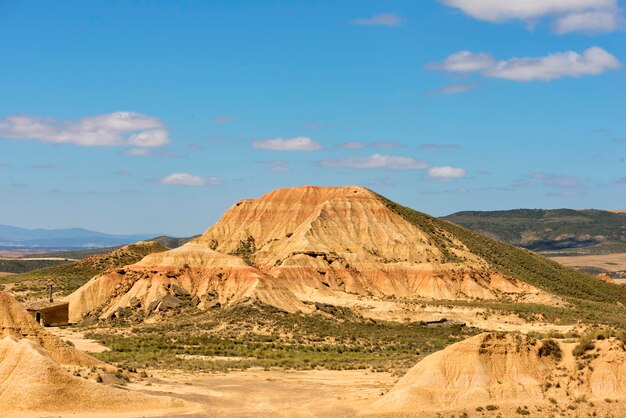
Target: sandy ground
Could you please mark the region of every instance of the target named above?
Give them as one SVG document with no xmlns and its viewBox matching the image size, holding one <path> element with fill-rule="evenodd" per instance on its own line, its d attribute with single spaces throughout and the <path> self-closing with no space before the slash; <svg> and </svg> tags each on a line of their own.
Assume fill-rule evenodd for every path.
<svg viewBox="0 0 626 418">
<path fill-rule="evenodd" d="M 566 266 L 576 268 L 587 267 L 591 267 L 603 270 L 605 272 L 617 272 L 626 270 L 626 253 L 614 253 L 616 254 L 600 255 L 577 256 L 555 257 L 551 257 L 551 259 Z"/>
<path fill-rule="evenodd" d="M 383 414 L 371 409 L 371 405 L 394 386 L 400 378 L 389 373 L 375 373 L 365 370 L 333 371 L 324 370 L 294 371 L 265 370 L 258 368 L 228 373 L 198 373 L 178 371 L 146 370 L 150 377 L 129 383 L 125 388 L 149 394 L 175 397 L 194 403 L 188 408 L 177 412 L 144 414 L 130 413 L 114 415 L 127 418 L 145 416 L 190 417 L 331 417 L 368 416 L 437 418 L 466 413 L 471 417 L 519 416 L 516 409 L 520 406 L 519 402 L 511 404 L 499 403 L 498 409 L 490 412 L 484 411 L 479 412 L 474 408 L 457 408 L 448 410 L 411 412 Z M 582 403 L 569 407 L 567 402 L 559 400 L 559 405 L 529 405 L 530 416 L 553 416 L 560 417 L 591 416 L 594 412 L 600 416 L 624 416 L 622 401 L 613 400 L 609 403 L 602 400 L 595 400 L 595 404 Z M 94 346 L 76 331 L 57 328 L 47 328 L 63 338 L 72 340 L 78 349 L 93 352 Z M 71 415 L 76 417 L 99 418 L 108 415 L 79 412 Z M 42 414 L 29 415 L 24 416 L 58 416 Z"/>
<path fill-rule="evenodd" d="M 0 277 L 7 277 L 13 275 L 14 275 L 14 273 L 2 272 L 0 272 Z"/>
<path fill-rule="evenodd" d="M 150 383 L 142 382 L 129 384 L 128 388 L 148 393 L 175 396 L 201 405 L 202 411 L 188 416 L 247 417 L 267 416 L 278 417 L 309 416 L 313 417 L 332 416 L 348 416 L 367 412 L 367 405 L 389 390 L 400 378 L 387 373 L 374 373 L 362 370 L 352 371 L 329 371 L 323 370 L 301 371 L 266 371 L 259 369 L 252 369 L 247 371 L 233 372 L 226 374 L 198 374 L 164 371 L 154 372 Z"/>
<path fill-rule="evenodd" d="M 48 327 L 45 329 L 52 334 L 64 340 L 72 343 L 77 350 L 89 353 L 98 353 L 110 351 L 110 349 L 96 341 L 85 338 L 83 334 L 68 328 Z"/>
</svg>

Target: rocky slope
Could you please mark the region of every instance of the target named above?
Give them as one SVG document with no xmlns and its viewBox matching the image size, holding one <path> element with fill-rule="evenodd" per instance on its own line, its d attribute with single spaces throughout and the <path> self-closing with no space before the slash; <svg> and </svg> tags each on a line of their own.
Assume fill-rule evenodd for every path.
<svg viewBox="0 0 626 418">
<path fill-rule="evenodd" d="M 612 211 L 559 209 L 550 210 L 536 209 L 518 209 L 503 211 L 475 211 L 459 212 L 445 217 L 445 219 L 507 243 L 542 252 L 564 255 L 580 255 L 622 253 L 626 252 L 626 214 Z"/>
<path fill-rule="evenodd" d="M 414 212 L 423 218 L 413 222 L 398 206 L 369 190 L 358 187 L 306 187 L 280 189 L 253 200 L 242 200 L 229 209 L 219 221 L 201 236 L 177 249 L 152 254 L 135 264 L 96 277 L 68 297 L 72 320 L 77 321 L 86 314 L 95 313 L 103 318 L 120 315 L 127 309 L 138 310 L 146 314 L 187 303 L 202 309 L 228 305 L 245 300 L 256 300 L 290 312 L 311 310 L 311 302 L 327 302 L 346 306 L 376 300 L 481 300 L 554 304 L 562 303 L 558 297 L 528 281 L 524 275 L 500 266 L 469 248 L 470 240 L 459 238 L 448 223 Z M 502 245 L 481 237 L 488 247 Z"/>
</svg>

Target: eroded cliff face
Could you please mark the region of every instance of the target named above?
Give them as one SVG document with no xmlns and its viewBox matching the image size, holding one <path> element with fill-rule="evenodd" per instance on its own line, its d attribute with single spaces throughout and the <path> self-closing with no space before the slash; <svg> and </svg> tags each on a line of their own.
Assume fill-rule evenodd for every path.
<svg viewBox="0 0 626 418">
<path fill-rule="evenodd" d="M 166 308 L 182 296 L 200 308 L 228 305 L 243 300 L 257 300 L 290 312 L 311 310 L 309 303 L 329 297 L 335 302 L 367 298 L 467 300 L 477 299 L 525 301 L 539 303 L 553 303 L 555 298 L 519 280 L 496 273 L 482 258 L 470 252 L 462 242 L 441 228 L 420 229 L 389 208 L 378 195 L 362 187 L 307 187 L 275 190 L 257 199 L 240 201 L 228 210 L 218 222 L 197 239 L 177 249 L 151 254 L 138 263 L 95 278 L 69 297 L 71 319 L 77 321 L 86 313 L 96 311 L 103 317 L 109 317 L 126 308 L 142 309 L 147 313 Z"/>
</svg>

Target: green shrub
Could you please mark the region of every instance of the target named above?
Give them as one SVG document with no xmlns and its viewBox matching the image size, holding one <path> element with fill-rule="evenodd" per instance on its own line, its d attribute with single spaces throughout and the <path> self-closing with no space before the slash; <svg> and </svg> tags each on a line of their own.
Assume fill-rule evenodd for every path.
<svg viewBox="0 0 626 418">
<path fill-rule="evenodd" d="M 562 356 L 562 351 L 559 345 L 556 341 L 552 339 L 547 340 L 543 341 L 542 346 L 539 348 L 538 353 L 539 357 L 548 357 L 552 356 L 557 362 L 561 360 Z"/>
</svg>

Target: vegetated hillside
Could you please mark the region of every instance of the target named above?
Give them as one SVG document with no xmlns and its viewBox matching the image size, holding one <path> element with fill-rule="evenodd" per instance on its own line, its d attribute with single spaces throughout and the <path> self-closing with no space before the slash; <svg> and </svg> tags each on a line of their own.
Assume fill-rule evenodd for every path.
<svg viewBox="0 0 626 418">
<path fill-rule="evenodd" d="M 0 272 L 9 273 L 22 273 L 31 271 L 69 263 L 72 262 L 68 259 L 55 257 L 55 259 L 40 259 L 40 256 L 32 256 L 37 258 L 35 259 L 17 259 L 13 258 L 9 259 L 0 259 Z"/>
<path fill-rule="evenodd" d="M 126 265 L 136 263 L 147 255 L 157 252 L 166 251 L 166 247 L 158 243 L 147 241 L 124 246 L 104 254 L 90 256 L 78 261 L 56 266 L 41 269 L 16 275 L 0 278 L 0 283 L 16 283 L 12 289 L 14 293 L 26 292 L 21 297 L 30 299 L 44 296 L 47 292 L 47 287 L 49 283 L 53 284 L 55 292 L 61 295 L 67 295 L 81 286 L 94 276 L 112 270 L 120 268 Z"/>
<path fill-rule="evenodd" d="M 441 303 L 547 315 L 551 320 L 574 322 L 578 320 L 625 324 L 626 289 L 600 281 L 591 275 L 569 269 L 529 251 L 496 241 L 447 221 L 434 218 L 394 203 L 366 189 L 358 187 L 307 187 L 277 190 L 259 198 L 240 201 L 200 237 L 177 249 L 151 255 L 136 264 L 96 277 L 69 297 L 71 318 L 77 321 L 86 315 L 103 319 L 126 317 L 135 321 L 185 305 L 196 309 L 227 308 L 250 301 L 273 306 L 291 313 L 320 311 L 327 304 L 346 307 L 363 316 L 384 319 L 415 321 L 425 312 L 417 305 L 409 306 L 408 301 L 424 304 Z"/>
<path fill-rule="evenodd" d="M 178 238 L 166 236 L 161 236 L 149 239 L 149 241 L 156 242 L 170 249 L 178 248 L 179 247 L 194 239 L 199 237 L 201 235 L 194 235 L 196 236 L 188 237 Z"/>
<path fill-rule="evenodd" d="M 553 210 L 531 209 L 520 209 L 504 211 L 469 211 L 456 213 L 443 218 L 457 224 L 492 237 L 504 242 L 541 252 L 555 252 L 562 255 L 573 254 L 603 254 L 619 252 L 626 252 L 626 213 L 597 210 L 581 210 L 561 209 Z"/>
<path fill-rule="evenodd" d="M 573 305 L 572 309 L 552 311 L 558 315 L 570 315 L 572 311 L 582 320 L 594 322 L 606 322 L 626 326 L 626 319 L 624 315 L 624 305 L 626 305 L 626 288 L 597 279 L 594 275 L 565 267 L 534 252 L 497 241 L 448 221 L 434 218 L 381 197 L 391 209 L 400 214 L 412 223 L 424 229 L 439 227 L 459 238 L 471 251 L 484 259 L 495 269 L 503 274 L 511 275 L 548 292 L 563 298 Z M 535 306 L 536 312 L 547 312 L 551 309 Z"/>
</svg>

